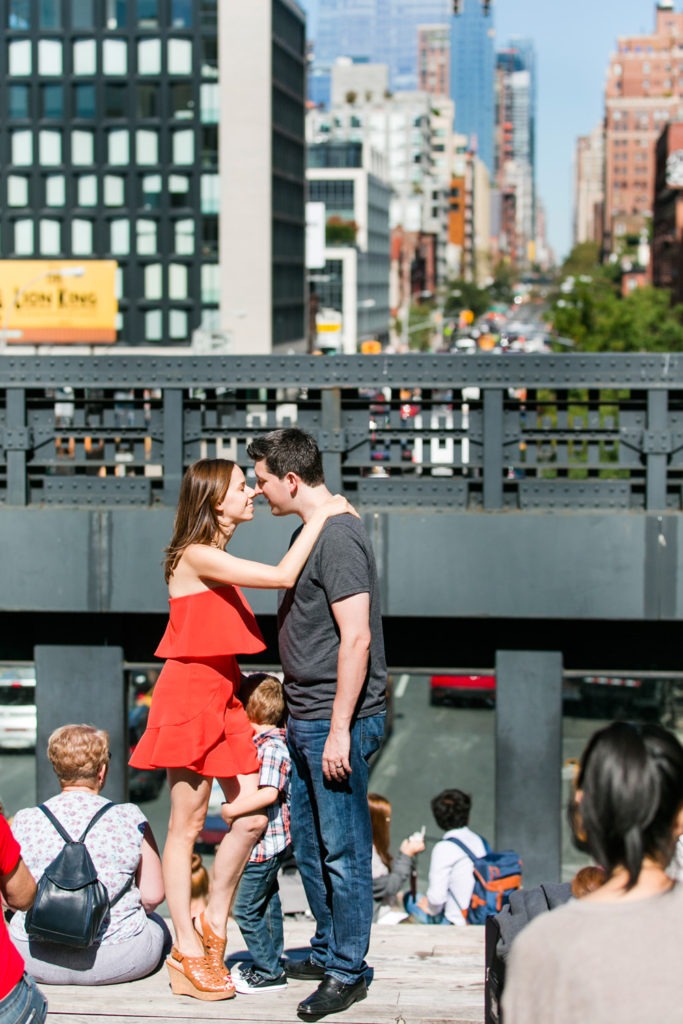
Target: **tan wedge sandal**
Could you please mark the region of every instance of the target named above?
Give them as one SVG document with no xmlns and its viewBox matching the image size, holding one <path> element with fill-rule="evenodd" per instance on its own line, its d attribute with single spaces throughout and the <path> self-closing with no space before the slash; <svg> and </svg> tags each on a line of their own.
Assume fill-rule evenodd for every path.
<svg viewBox="0 0 683 1024">
<path fill-rule="evenodd" d="M 227 943 L 226 938 L 221 938 L 211 927 L 206 919 L 205 913 L 203 912 L 194 921 L 195 928 L 202 941 L 206 958 L 216 973 L 223 977 L 228 988 L 232 988 L 233 995 L 235 991 L 230 972 L 225 963 L 225 954 Z"/>
<path fill-rule="evenodd" d="M 231 998 L 236 994 L 231 979 L 229 987 L 221 976 L 213 967 L 206 956 L 190 957 L 183 954 L 174 946 L 169 957 L 166 961 L 172 993 L 176 995 L 187 995 L 203 1001 L 217 1001 Z"/>
</svg>

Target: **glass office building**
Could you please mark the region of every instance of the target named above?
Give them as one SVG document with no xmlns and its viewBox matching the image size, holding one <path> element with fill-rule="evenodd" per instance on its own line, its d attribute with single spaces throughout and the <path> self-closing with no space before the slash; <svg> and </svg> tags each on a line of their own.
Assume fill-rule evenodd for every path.
<svg viewBox="0 0 683 1024">
<path fill-rule="evenodd" d="M 491 175 L 494 169 L 495 75 L 495 55 L 493 21 L 493 7 L 482 0 L 457 0 L 458 12 L 451 17 L 451 56 L 450 67 L 451 83 L 450 94 L 455 104 L 454 130 L 466 136 Z"/>
<path fill-rule="evenodd" d="M 448 23 L 451 7 L 449 0 L 319 0 L 317 12 L 317 27 L 313 45 L 314 60 L 309 79 L 309 96 L 316 103 L 329 104 L 331 66 L 338 57 L 348 57 L 354 60 L 386 64 L 389 68 L 389 86 L 392 91 L 418 89 L 418 25 L 430 23 Z"/>
<path fill-rule="evenodd" d="M 110 259 L 117 260 L 118 338 L 128 344 L 187 344 L 196 328 L 220 330 L 220 295 L 219 208 L 228 183 L 219 168 L 219 131 L 226 100 L 220 96 L 218 0 L 0 0 L 2 43 L 0 65 L 0 259 Z M 272 41 L 255 52 L 263 54 L 261 74 L 273 78 L 272 145 L 274 161 L 286 136 L 289 163 L 273 181 L 273 206 L 277 208 L 279 190 L 297 191 L 287 210 L 287 225 L 296 227 L 297 268 L 280 260 L 286 275 L 299 272 L 301 297 L 296 309 L 291 306 L 276 321 L 278 340 L 304 336 L 303 261 L 305 178 L 303 129 L 304 85 L 304 20 L 286 0 L 272 0 Z M 233 97 L 243 110 L 250 96 Z M 281 283 L 275 280 L 272 294 L 279 295 Z M 230 33 L 228 16 L 221 22 Z"/>
</svg>

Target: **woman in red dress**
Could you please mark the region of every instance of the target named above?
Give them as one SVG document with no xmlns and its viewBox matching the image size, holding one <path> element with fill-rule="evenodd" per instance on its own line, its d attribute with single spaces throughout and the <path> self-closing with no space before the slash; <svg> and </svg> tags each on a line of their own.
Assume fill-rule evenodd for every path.
<svg viewBox="0 0 683 1024">
<path fill-rule="evenodd" d="M 155 687 L 147 727 L 132 756 L 131 766 L 144 769 L 166 767 L 171 793 L 171 813 L 163 857 L 164 889 L 177 940 L 167 963 L 173 992 L 207 1000 L 228 999 L 236 993 L 224 961 L 227 919 L 234 892 L 254 844 L 268 823 L 265 815 L 256 814 L 237 819 L 217 849 L 210 898 L 206 911 L 193 921 L 190 910 L 192 849 L 206 817 L 212 781 L 217 778 L 229 802 L 258 788 L 258 763 L 250 724 L 237 695 L 241 673 L 235 655 L 259 652 L 266 647 L 254 616 L 238 587 L 285 589 L 293 586 L 328 516 L 354 511 L 342 496 L 336 496 L 308 521 L 277 567 L 235 557 L 224 550 L 237 525 L 253 519 L 253 493 L 239 467 L 228 460 L 200 460 L 189 467 L 182 481 L 172 540 L 166 552 L 165 577 L 169 587 L 170 621 L 155 655 L 167 659 Z"/>
</svg>

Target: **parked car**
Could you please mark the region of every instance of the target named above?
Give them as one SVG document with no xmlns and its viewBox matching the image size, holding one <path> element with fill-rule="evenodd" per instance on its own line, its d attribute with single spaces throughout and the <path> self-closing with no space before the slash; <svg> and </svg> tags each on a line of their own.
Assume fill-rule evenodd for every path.
<svg viewBox="0 0 683 1024">
<path fill-rule="evenodd" d="M 0 670 L 0 749 L 35 749 L 37 729 L 37 716 L 35 698 L 36 681 L 34 666 L 11 666 Z"/>
<path fill-rule="evenodd" d="M 490 707 L 495 701 L 495 675 L 462 675 L 444 674 L 430 676 L 430 703 L 434 706 L 443 704 L 467 702 L 472 703 L 485 703 Z"/>
<path fill-rule="evenodd" d="M 587 713 L 610 717 L 623 714 L 631 717 L 658 718 L 665 710 L 668 684 L 662 679 L 642 679 L 635 677 L 595 675 L 583 677 L 580 681 L 581 699 Z"/>
<path fill-rule="evenodd" d="M 594 675 L 564 679 L 562 697 L 565 713 L 613 717 L 624 715 L 636 718 L 658 718 L 666 711 L 667 683 L 662 679 L 642 679 L 634 677 Z M 445 674 L 430 676 L 430 703 L 435 706 L 444 704 L 479 705 L 484 704 L 491 707 L 495 704 L 496 680 L 493 674 L 470 675 Z"/>
</svg>

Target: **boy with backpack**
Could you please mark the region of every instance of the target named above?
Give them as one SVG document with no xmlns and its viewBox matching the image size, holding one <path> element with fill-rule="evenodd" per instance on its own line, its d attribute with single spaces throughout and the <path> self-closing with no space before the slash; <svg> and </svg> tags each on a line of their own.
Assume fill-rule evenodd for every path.
<svg viewBox="0 0 683 1024">
<path fill-rule="evenodd" d="M 224 802 L 221 815 L 229 826 L 236 817 L 264 809 L 268 817 L 268 825 L 262 837 L 255 846 L 240 881 L 231 914 L 239 927 L 252 958 L 253 964 L 242 964 L 233 974 L 236 991 L 242 994 L 266 993 L 285 988 L 288 981 L 281 962 L 284 944 L 282 911 L 279 894 L 278 871 L 289 852 L 291 842 L 288 804 L 291 763 L 282 726 L 285 712 L 283 684 L 276 677 L 263 673 L 254 673 L 242 682 L 239 695 L 251 722 L 260 765 L 258 791 L 248 796 L 238 796 L 233 802 Z"/>
<path fill-rule="evenodd" d="M 431 806 L 436 823 L 445 832 L 442 838 L 435 846 L 431 855 L 427 893 L 415 899 L 409 896 L 405 900 L 406 909 L 418 923 L 462 926 L 466 924 L 483 924 L 487 916 L 500 910 L 508 901 L 510 892 L 521 886 L 521 861 L 514 851 L 492 852 L 485 839 L 468 827 L 472 797 L 458 789 L 446 789 L 432 799 Z"/>
</svg>

